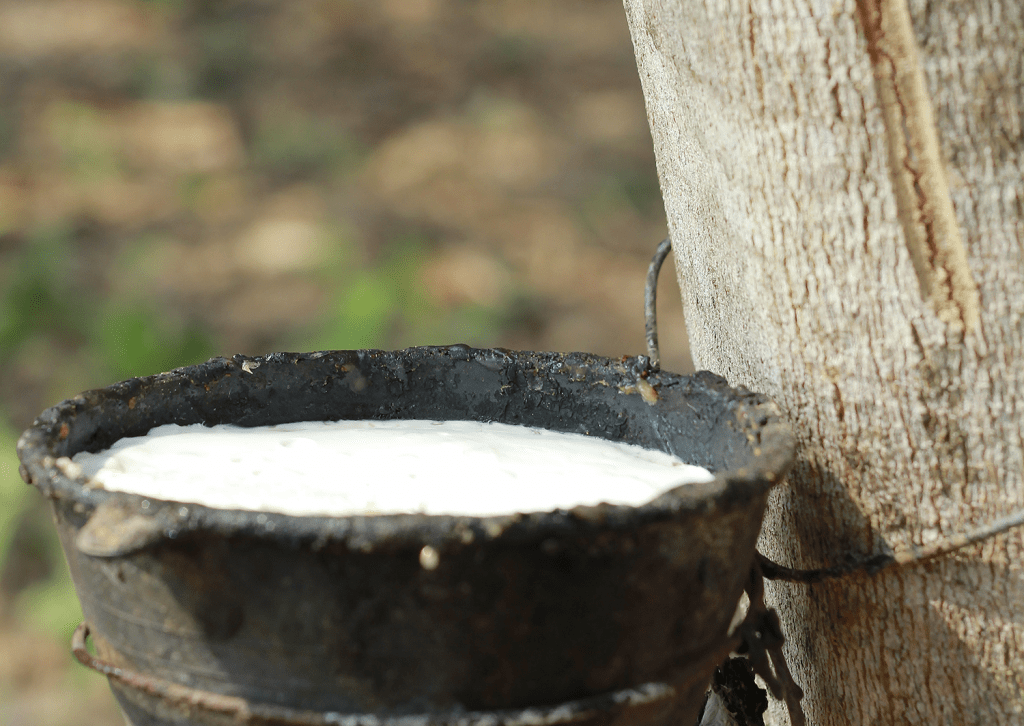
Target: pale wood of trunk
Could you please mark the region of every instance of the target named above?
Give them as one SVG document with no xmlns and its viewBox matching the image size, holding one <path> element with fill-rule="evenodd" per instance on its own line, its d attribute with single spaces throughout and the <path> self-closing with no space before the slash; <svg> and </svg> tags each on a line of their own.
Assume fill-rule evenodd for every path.
<svg viewBox="0 0 1024 726">
<path fill-rule="evenodd" d="M 1024 5 L 1011 0 L 625 0 L 650 121 L 695 364 L 773 397 L 793 419 L 802 447 L 797 469 L 772 497 L 760 545 L 767 556 L 792 567 L 833 565 L 846 553 L 864 553 L 946 538 L 1024 507 Z M 1024 537 L 1019 529 L 936 561 L 818 585 L 772 584 L 767 591 L 789 637 L 785 652 L 802 687 L 810 724 L 1024 724 Z"/>
</svg>

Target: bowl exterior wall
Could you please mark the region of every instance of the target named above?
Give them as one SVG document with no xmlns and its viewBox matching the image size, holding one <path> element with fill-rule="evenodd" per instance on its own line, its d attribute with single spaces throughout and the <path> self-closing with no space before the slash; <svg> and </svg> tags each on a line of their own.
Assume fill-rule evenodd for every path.
<svg viewBox="0 0 1024 726">
<path fill-rule="evenodd" d="M 100 657 L 119 667 L 197 691 L 310 712 L 427 718 L 416 723 L 449 723 L 455 714 L 513 714 L 517 709 L 554 708 L 555 721 L 569 713 L 557 705 L 606 698 L 607 703 L 585 718 L 612 721 L 628 701 L 633 712 L 623 723 L 684 723 L 694 719 L 710 676 L 729 649 L 727 630 L 751 564 L 769 488 L 784 475 L 793 454 L 792 436 L 771 403 L 709 374 L 682 376 L 648 370 L 645 359 L 609 360 L 592 356 L 478 351 L 459 346 L 394 352 L 356 351 L 225 359 L 84 394 L 45 412 L 19 442 L 23 476 L 49 496 L 73 578 Z M 602 506 L 484 518 L 411 515 L 364 517 L 303 517 L 206 508 L 187 502 L 164 502 L 90 487 L 59 459 L 84 450 L 95 451 L 164 423 L 261 425 L 297 421 L 359 418 L 466 419 L 538 426 L 625 441 L 675 454 L 717 473 L 714 482 L 682 486 L 642 507 Z M 608 696 L 649 683 L 666 684 L 673 695 L 656 706 Z M 167 703 L 149 712 L 154 724 L 218 723 L 216 714 L 167 715 Z M 154 699 L 117 682 L 114 689 L 129 715 Z M 428 545 L 440 555 L 436 567 L 422 567 L 419 553 Z"/>
<path fill-rule="evenodd" d="M 706 681 L 719 661 L 727 627 L 744 582 L 761 515 L 759 508 L 645 524 L 628 533 L 595 529 L 567 536 L 505 542 L 500 538 L 442 548 L 436 569 L 423 569 L 415 546 L 365 552 L 332 542 L 320 548 L 292 548 L 271 539 L 194 534 L 112 559 L 84 555 L 75 546 L 76 526 L 57 503 L 57 522 L 79 596 L 103 658 L 120 666 L 202 690 L 312 710 L 409 713 L 460 708 L 476 711 L 553 704 L 650 682 Z"/>
</svg>

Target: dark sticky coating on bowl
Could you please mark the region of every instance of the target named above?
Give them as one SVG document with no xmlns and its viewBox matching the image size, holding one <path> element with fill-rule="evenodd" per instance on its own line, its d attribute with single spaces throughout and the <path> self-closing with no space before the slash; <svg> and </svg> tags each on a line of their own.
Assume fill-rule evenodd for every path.
<svg viewBox="0 0 1024 726">
<path fill-rule="evenodd" d="M 83 394 L 44 412 L 18 443 L 23 476 L 51 499 L 79 597 L 101 656 L 129 668 L 196 688 L 289 707 L 347 713 L 400 714 L 500 710 L 557 704 L 659 681 L 685 694 L 673 718 L 694 712 L 720 653 L 753 554 L 768 491 L 784 474 L 793 456 L 793 437 L 772 403 L 706 372 L 687 377 L 648 370 L 645 358 L 606 359 L 586 354 L 527 353 L 451 346 L 397 351 L 344 351 L 221 359 Z M 90 488 L 61 457 L 103 450 L 124 436 L 138 436 L 166 423 L 255 426 L 308 420 L 415 419 L 496 421 L 591 435 L 665 451 L 717 473 L 714 482 L 684 485 L 641 507 L 607 505 L 496 517 L 401 515 L 315 517 L 216 509 Z M 435 570 L 420 565 L 421 548 L 431 546 L 440 556 Z"/>
</svg>

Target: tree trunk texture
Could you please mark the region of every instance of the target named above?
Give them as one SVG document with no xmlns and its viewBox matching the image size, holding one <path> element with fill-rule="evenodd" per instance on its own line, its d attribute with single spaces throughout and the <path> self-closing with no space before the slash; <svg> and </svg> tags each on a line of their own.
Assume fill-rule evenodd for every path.
<svg viewBox="0 0 1024 726">
<path fill-rule="evenodd" d="M 644 91 L 695 364 L 776 399 L 796 426 L 801 446 L 798 467 L 770 499 L 760 550 L 778 563 L 803 569 L 833 565 L 855 556 L 939 543 L 1024 508 L 1024 137 L 1024 2 L 1006 0 L 625 0 Z M 1019 528 L 941 558 L 816 584 L 768 583 L 768 604 L 780 610 L 789 664 L 805 693 L 804 708 L 810 724 L 1024 724 L 1024 536 Z M 777 703 L 769 719 L 786 721 Z"/>
</svg>

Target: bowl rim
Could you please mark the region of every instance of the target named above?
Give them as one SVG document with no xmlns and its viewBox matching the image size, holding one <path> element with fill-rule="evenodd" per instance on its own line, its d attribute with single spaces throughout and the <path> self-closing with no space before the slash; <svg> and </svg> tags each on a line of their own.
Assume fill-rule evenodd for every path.
<svg viewBox="0 0 1024 726">
<path fill-rule="evenodd" d="M 586 529 L 623 530 L 644 524 L 748 506 L 761 499 L 786 475 L 795 457 L 796 437 L 776 404 L 765 396 L 740 387 L 729 387 L 724 378 L 706 371 L 683 375 L 652 369 L 646 356 L 616 359 L 582 353 L 542 353 L 456 346 L 419 346 L 394 351 L 348 350 L 224 357 L 150 376 L 133 378 L 79 394 L 44 411 L 22 435 L 17 444 L 21 477 L 54 502 L 63 515 L 88 523 L 107 535 L 111 528 L 131 531 L 131 536 L 100 542 L 82 541 L 89 524 L 79 533 L 78 548 L 95 556 L 120 556 L 162 540 L 204 532 L 290 541 L 293 545 L 307 543 L 316 550 L 336 541 L 365 552 L 383 548 L 464 545 L 485 540 L 532 541 Z M 242 375 L 264 366 L 339 355 L 446 356 L 459 360 L 524 357 L 613 367 L 625 376 L 638 375 L 664 386 L 690 382 L 722 395 L 752 447 L 748 466 L 714 473 L 712 481 L 680 485 L 641 505 L 611 504 L 486 516 L 402 513 L 362 515 L 301 515 L 222 508 L 91 487 L 77 465 L 57 451 L 78 414 L 109 399 L 128 401 L 131 396 L 159 384 L 201 385 L 196 380 L 213 375 Z"/>
</svg>

